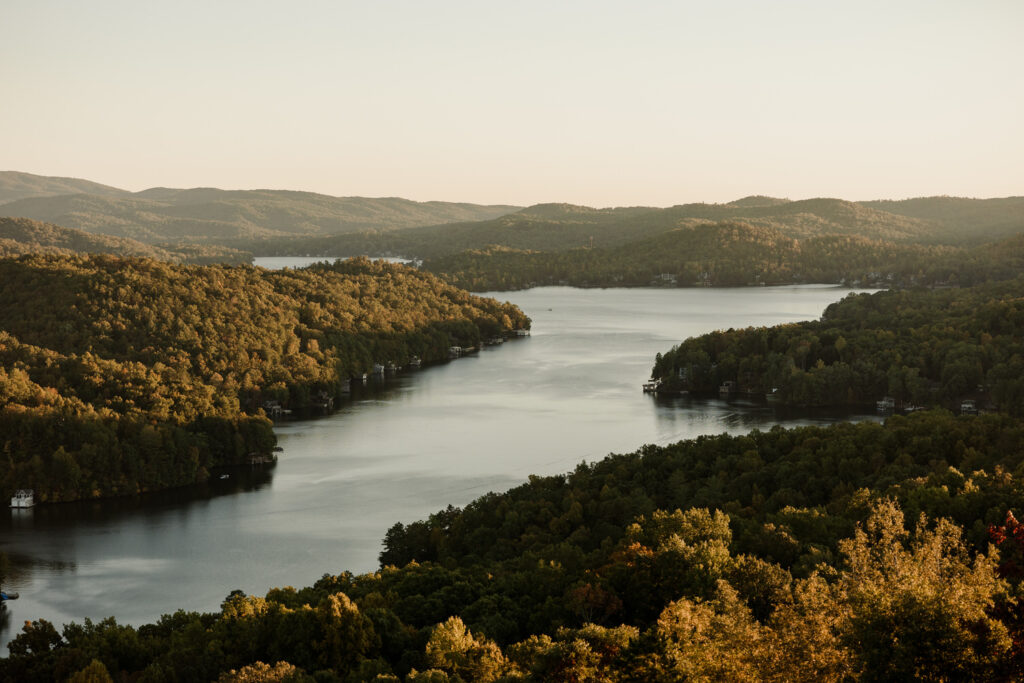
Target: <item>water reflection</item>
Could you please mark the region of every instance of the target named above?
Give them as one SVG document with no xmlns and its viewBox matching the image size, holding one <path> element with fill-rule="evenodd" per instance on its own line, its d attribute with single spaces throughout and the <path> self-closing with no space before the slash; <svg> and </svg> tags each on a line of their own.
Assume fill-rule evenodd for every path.
<svg viewBox="0 0 1024 683">
<path fill-rule="evenodd" d="M 212 478 L 205 486 L 122 500 L 38 507 L 25 514 L 0 513 L 0 551 L 9 554 L 13 568 L 6 586 L 22 594 L 9 608 L 9 625 L 0 624 L 0 641 L 7 642 L 21 621 L 43 617 L 56 623 L 115 615 L 120 623 L 142 623 L 177 609 L 212 610 L 234 589 L 260 595 L 273 586 L 310 584 L 325 573 L 374 570 L 384 534 L 395 521 L 413 521 L 449 504 L 462 505 L 487 492 L 505 490 L 532 474 L 560 473 L 613 452 L 632 452 L 645 443 L 664 444 L 709 433 L 740 433 L 777 424 L 827 423 L 842 416 L 782 414 L 777 408 L 751 402 L 644 396 L 639 386 L 648 377 L 653 357 L 686 337 L 719 328 L 786 322 L 817 317 L 826 305 L 847 293 L 837 288 L 809 287 L 735 290 L 582 290 L 547 288 L 497 295 L 521 306 L 534 320 L 533 336 L 486 348 L 468 358 L 355 386 L 353 396 L 328 418 L 281 423 L 276 429 L 283 452 L 275 469 L 231 470 L 227 479 Z"/>
</svg>

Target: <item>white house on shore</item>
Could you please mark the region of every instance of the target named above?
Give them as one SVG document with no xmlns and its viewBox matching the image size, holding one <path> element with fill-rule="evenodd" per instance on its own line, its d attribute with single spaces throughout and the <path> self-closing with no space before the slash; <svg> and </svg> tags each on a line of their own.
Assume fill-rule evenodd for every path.
<svg viewBox="0 0 1024 683">
<path fill-rule="evenodd" d="M 21 489 L 16 491 L 11 500 L 10 508 L 29 508 L 34 506 L 34 490 L 30 489 Z"/>
</svg>

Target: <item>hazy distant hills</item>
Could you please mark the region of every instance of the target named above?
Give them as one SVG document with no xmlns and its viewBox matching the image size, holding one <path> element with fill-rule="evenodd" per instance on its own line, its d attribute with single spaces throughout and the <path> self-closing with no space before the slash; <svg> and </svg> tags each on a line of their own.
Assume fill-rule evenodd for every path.
<svg viewBox="0 0 1024 683">
<path fill-rule="evenodd" d="M 1 171 L 0 176 L 0 204 L 19 199 L 30 197 L 41 197 L 84 193 L 102 196 L 119 196 L 130 195 L 127 191 L 82 179 L 42 176 L 13 171 Z"/>
<path fill-rule="evenodd" d="M 597 209 L 565 204 L 540 204 L 492 220 L 398 230 L 387 233 L 367 233 L 300 240 L 276 241 L 253 245 L 257 253 L 313 253 L 328 255 L 344 255 L 362 253 L 389 253 L 426 258 L 434 258 L 463 251 L 498 246 L 519 250 L 560 251 L 586 246 L 613 247 L 681 228 L 691 228 L 701 224 L 737 221 L 760 228 L 777 231 L 789 239 L 804 239 L 827 235 L 843 235 L 896 242 L 935 243 L 944 228 L 931 221 L 892 213 L 844 200 L 824 198 L 794 201 L 764 197 L 749 197 L 729 204 L 691 204 L 662 208 L 638 207 Z"/>
<path fill-rule="evenodd" d="M 937 196 L 902 200 L 884 200 L 861 202 L 861 205 L 891 213 L 927 221 L 938 227 L 937 233 L 946 241 L 976 243 L 1013 235 L 1024 231 L 1024 197 L 981 199 Z"/>
<path fill-rule="evenodd" d="M 463 221 L 486 220 L 517 210 L 514 206 L 485 206 L 465 203 L 419 202 L 398 198 L 333 197 L 316 193 L 268 190 L 230 191 L 208 188 L 186 189 L 155 188 L 134 193 L 80 181 L 8 173 L 0 177 L 0 197 L 9 196 L 12 200 L 0 205 L 0 214 L 25 217 L 91 232 L 132 238 L 148 242 L 173 240 L 206 241 L 248 240 L 290 236 L 326 235 L 369 230 L 385 230 Z M 60 187 L 66 187 L 68 191 L 59 194 Z"/>
<path fill-rule="evenodd" d="M 209 245 L 151 245 L 127 238 L 95 234 L 23 218 L 0 217 L 0 258 L 13 257 L 29 254 L 57 254 L 66 255 L 78 253 L 108 254 L 125 257 L 143 257 L 183 263 L 199 263 L 220 262 L 247 263 L 251 261 L 251 254 L 225 247 Z"/>
<path fill-rule="evenodd" d="M 934 197 L 895 201 L 852 202 L 834 198 L 792 200 L 756 195 L 721 204 L 692 203 L 664 208 L 642 207 L 595 208 L 553 202 L 522 208 L 506 205 L 487 206 L 463 203 L 417 202 L 399 198 L 336 197 L 297 191 L 152 188 L 135 194 L 86 181 L 9 172 L 0 174 L 0 197 L 21 197 L 0 204 L 0 215 L 21 216 L 92 233 L 126 237 L 153 244 L 186 242 L 225 245 L 264 255 L 310 254 L 332 256 L 393 254 L 425 259 L 496 246 L 517 250 L 556 252 L 582 247 L 611 248 L 671 231 L 710 223 L 739 222 L 798 240 L 827 236 L 847 236 L 903 244 L 975 246 L 1024 232 L 1024 197 L 985 199 Z"/>
</svg>

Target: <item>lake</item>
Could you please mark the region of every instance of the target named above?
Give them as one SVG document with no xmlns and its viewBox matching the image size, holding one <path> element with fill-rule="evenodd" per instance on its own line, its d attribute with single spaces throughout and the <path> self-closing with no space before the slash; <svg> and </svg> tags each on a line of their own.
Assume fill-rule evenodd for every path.
<svg viewBox="0 0 1024 683">
<path fill-rule="evenodd" d="M 11 576 L 5 586 L 22 594 L 0 614 L 0 640 L 5 646 L 27 619 L 45 618 L 55 623 L 114 615 L 120 623 L 140 624 L 177 609 L 214 611 L 233 588 L 261 595 L 273 586 L 307 586 L 326 573 L 373 571 L 385 532 L 394 522 L 413 522 L 449 504 L 460 506 L 483 494 L 515 486 L 531 474 L 556 474 L 613 452 L 631 452 L 646 443 L 664 444 L 709 433 L 740 433 L 771 426 L 817 424 L 865 416 L 778 413 L 768 406 L 739 401 L 655 398 L 640 391 L 656 355 L 686 337 L 717 329 L 812 319 L 850 291 L 829 285 L 724 289 L 580 289 L 553 287 L 495 294 L 520 306 L 533 320 L 532 334 L 455 361 L 395 376 L 362 387 L 330 417 L 280 424 L 276 430 L 283 452 L 275 469 L 236 472 L 201 489 L 184 489 L 132 499 L 38 507 L 27 511 L 0 511 L 0 550 L 11 558 Z"/>
<path fill-rule="evenodd" d="M 320 262 L 332 263 L 339 259 L 344 259 L 349 257 L 319 256 L 315 257 L 303 256 L 262 256 L 253 258 L 253 265 L 273 270 L 287 268 L 302 268 Z M 391 263 L 410 263 L 411 259 L 395 257 L 371 257 L 375 261 L 381 260 Z"/>
</svg>

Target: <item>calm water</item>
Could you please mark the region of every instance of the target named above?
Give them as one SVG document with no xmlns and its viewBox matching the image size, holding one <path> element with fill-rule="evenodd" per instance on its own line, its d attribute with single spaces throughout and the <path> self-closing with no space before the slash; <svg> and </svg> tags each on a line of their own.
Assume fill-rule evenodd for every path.
<svg viewBox="0 0 1024 683">
<path fill-rule="evenodd" d="M 339 257 L 319 256 L 315 257 L 303 256 L 275 256 L 271 257 L 255 257 L 253 260 L 253 265 L 273 270 L 287 268 L 300 268 L 308 266 L 314 263 L 323 262 L 332 263 L 339 258 L 343 259 L 348 257 Z M 411 263 L 410 259 L 399 258 L 395 257 L 372 257 L 372 260 L 381 260 L 393 263 Z"/>
<path fill-rule="evenodd" d="M 22 593 L 5 611 L 0 640 L 5 645 L 27 619 L 47 618 L 55 623 L 114 615 L 121 623 L 143 623 L 175 609 L 213 610 L 233 588 L 260 595 L 273 586 L 310 584 L 325 573 L 373 571 L 383 535 L 393 523 L 415 521 L 448 504 L 462 505 L 485 492 L 513 487 L 531 473 L 554 474 L 613 452 L 629 452 L 648 442 L 663 444 L 708 433 L 739 433 L 776 424 L 815 424 L 840 419 L 826 416 L 781 416 L 764 406 L 721 401 L 659 400 L 640 391 L 655 356 L 685 337 L 715 329 L 811 319 L 848 291 L 826 285 L 777 288 L 652 290 L 544 288 L 495 295 L 515 302 L 534 319 L 533 334 L 457 361 L 390 378 L 361 392 L 330 417 L 279 426 L 280 462 L 273 471 L 237 472 L 203 490 L 179 491 L 133 500 L 37 507 L 31 511 L 0 511 L 0 551 L 8 553 L 13 573 L 6 587 Z"/>
</svg>

